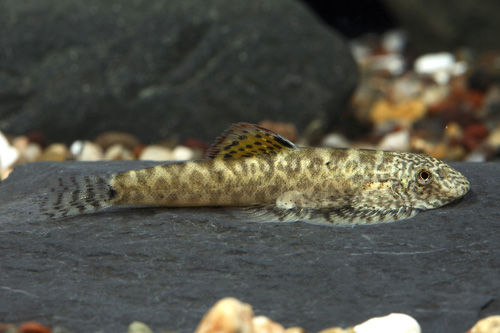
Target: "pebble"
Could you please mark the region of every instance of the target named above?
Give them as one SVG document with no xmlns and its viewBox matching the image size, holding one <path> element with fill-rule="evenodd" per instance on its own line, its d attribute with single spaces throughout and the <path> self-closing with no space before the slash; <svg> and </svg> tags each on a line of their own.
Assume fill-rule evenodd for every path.
<svg viewBox="0 0 500 333">
<path fill-rule="evenodd" d="M 500 149 L 500 126 L 498 127 L 492 131 L 488 138 L 487 137 L 486 143 L 492 147 L 497 150 Z"/>
<path fill-rule="evenodd" d="M 107 149 L 104 154 L 104 159 L 107 160 L 132 160 L 135 158 L 134 157 L 131 151 L 121 144 L 114 144 Z"/>
<path fill-rule="evenodd" d="M 18 331 L 20 333 L 51 333 L 51 330 L 47 327 L 37 322 L 26 322 L 19 326 Z"/>
<path fill-rule="evenodd" d="M 106 150 L 110 147 L 119 144 L 125 147 L 131 151 L 141 144 L 139 140 L 133 135 L 128 133 L 115 131 L 108 131 L 102 133 L 95 138 L 94 142 L 98 145 L 104 150 Z"/>
<path fill-rule="evenodd" d="M 474 150 L 489 136 L 489 132 L 485 125 L 478 123 L 468 125 L 465 129 L 463 142 L 465 147 L 470 151 Z"/>
<path fill-rule="evenodd" d="M 193 159 L 194 155 L 194 151 L 186 146 L 180 145 L 176 147 L 175 147 L 172 152 L 172 159 L 178 161 L 184 161 Z"/>
<path fill-rule="evenodd" d="M 286 138 L 292 142 L 296 142 L 298 138 L 298 133 L 297 129 L 294 124 L 290 123 L 277 122 L 268 120 L 264 120 L 258 123 L 258 125 L 270 130 Z"/>
<path fill-rule="evenodd" d="M 6 323 L 0 323 L 0 333 L 16 333 L 18 332 L 16 327 L 12 324 Z"/>
<path fill-rule="evenodd" d="M 13 170 L 13 168 L 10 168 L 6 169 L 0 170 L 0 182 L 6 179 L 10 174 Z"/>
<path fill-rule="evenodd" d="M 0 171 L 5 170 L 9 168 L 14 165 L 14 163 L 18 160 L 19 156 L 19 152 L 13 147 L 11 146 L 9 142 L 5 136 L 1 131 L 0 133 Z"/>
<path fill-rule="evenodd" d="M 203 318 L 194 333 L 211 333 L 215 332 L 222 333 L 232 333 L 236 332 L 243 333 L 254 333 L 252 327 L 252 322 L 253 312 L 252 308 L 249 304 L 243 303 L 234 298 L 224 298 L 216 303 Z"/>
<path fill-rule="evenodd" d="M 349 142 L 342 134 L 338 133 L 330 133 L 324 137 L 321 143 L 321 146 L 327 147 L 342 148 L 346 148 L 350 147 L 350 143 Z"/>
<path fill-rule="evenodd" d="M 479 162 L 484 162 L 488 160 L 488 152 L 482 149 L 478 149 L 468 154 L 465 159 L 466 162 L 474 162 L 478 163 Z"/>
<path fill-rule="evenodd" d="M 252 323 L 253 331 L 255 333 L 285 333 L 285 330 L 283 326 L 269 319 L 268 317 L 264 316 L 257 316 L 252 319 Z"/>
<path fill-rule="evenodd" d="M 434 145 L 433 146 L 431 150 L 424 152 L 427 154 L 435 158 L 440 159 L 444 159 L 447 157 L 449 149 L 447 145 L 444 143 L 438 143 Z"/>
<path fill-rule="evenodd" d="M 379 99 L 373 106 L 370 112 L 370 119 L 374 124 L 379 125 L 390 121 L 400 123 L 406 126 L 411 124 L 418 120 L 423 118 L 426 114 L 426 105 L 419 99 L 408 100 L 397 103 L 392 103 L 385 99 Z"/>
<path fill-rule="evenodd" d="M 467 151 L 462 146 L 458 145 L 450 147 L 449 146 L 446 158 L 449 160 L 454 161 L 462 161 L 466 158 L 467 154 Z"/>
<path fill-rule="evenodd" d="M 147 325 L 143 323 L 138 321 L 133 321 L 129 326 L 127 330 L 127 333 L 153 333 L 153 331 Z"/>
<path fill-rule="evenodd" d="M 66 145 L 58 143 L 56 143 L 48 146 L 42 153 L 38 160 L 41 161 L 60 161 L 58 162 L 66 161 L 71 155 L 71 153 Z"/>
<path fill-rule="evenodd" d="M 21 152 L 21 159 L 25 162 L 33 162 L 39 160 L 43 152 L 41 147 L 37 144 L 33 143 L 29 143 L 27 147 L 22 151 Z"/>
<path fill-rule="evenodd" d="M 76 160 L 81 161 L 95 161 L 102 160 L 104 156 L 102 148 L 98 145 L 90 141 L 84 141 L 82 145 L 81 150 L 79 154 L 75 155 Z"/>
<path fill-rule="evenodd" d="M 171 150 L 162 146 L 156 145 L 149 145 L 151 146 L 147 146 L 141 151 L 138 159 L 141 160 L 166 161 L 173 160 L 173 155 Z"/>
<path fill-rule="evenodd" d="M 85 142 L 81 140 L 77 140 L 72 143 L 69 149 L 70 149 L 71 154 L 74 156 L 78 156 L 81 154 L 83 147 L 84 143 Z"/>
<path fill-rule="evenodd" d="M 410 134 L 408 130 L 399 130 L 401 131 L 393 132 L 388 134 L 380 141 L 378 145 L 378 149 L 382 150 L 397 151 L 408 151 L 410 148 Z"/>
<path fill-rule="evenodd" d="M 353 328 L 354 333 L 420 333 L 421 329 L 417 321 L 412 317 L 408 315 L 399 313 L 391 313 L 390 315 L 383 317 L 376 317 L 354 327 Z"/>
<path fill-rule="evenodd" d="M 490 316 L 486 318 L 484 318 L 478 321 L 467 333 L 500 333 L 500 315 L 496 315 L 494 316 Z"/>
<path fill-rule="evenodd" d="M 445 70 L 450 70 L 455 63 L 455 57 L 451 53 L 445 52 L 440 53 L 426 54 L 419 57 L 415 60 L 414 67 L 416 73 L 421 74 L 432 74 L 438 71 Z"/>
<path fill-rule="evenodd" d="M 446 138 L 451 139 L 462 139 L 463 137 L 463 130 L 461 126 L 457 123 L 455 122 L 450 122 L 452 123 L 448 123 L 445 127 L 444 134 Z"/>
<path fill-rule="evenodd" d="M 429 75 L 434 78 L 435 81 L 440 84 L 447 84 L 452 76 L 457 76 L 466 72 L 467 66 L 463 61 L 456 61 L 455 57 L 453 54 L 446 52 L 440 52 L 442 53 L 426 54 L 417 58 L 414 63 L 414 69 L 416 73 L 424 75 Z"/>
</svg>

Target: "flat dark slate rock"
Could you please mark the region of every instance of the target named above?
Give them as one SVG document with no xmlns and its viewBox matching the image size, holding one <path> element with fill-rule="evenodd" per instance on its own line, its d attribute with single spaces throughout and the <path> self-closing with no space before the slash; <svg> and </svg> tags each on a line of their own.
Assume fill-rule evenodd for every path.
<svg viewBox="0 0 500 333">
<path fill-rule="evenodd" d="M 499 206 L 500 164 L 453 164 L 471 181 L 472 191 L 460 202 L 440 209 L 424 212 L 412 219 L 396 223 L 340 228 L 297 223 L 287 224 L 237 222 L 223 209 L 171 209 L 161 208 L 117 209 L 55 221 L 40 221 L 37 216 L 35 200 L 58 174 L 107 172 L 144 167 L 156 164 L 151 162 L 116 162 L 68 163 L 36 163 L 19 166 L 0 187 L 0 316 L 2 321 L 15 322 L 37 320 L 51 326 L 60 325 L 79 332 L 123 332 L 133 320 L 143 321 L 156 330 L 193 331 L 204 313 L 220 298 L 232 296 L 252 305 L 256 313 L 266 315 L 286 326 L 301 326 L 312 332 L 332 326 L 350 326 L 374 317 L 396 312 L 407 313 L 418 320 L 424 332 L 465 332 L 481 317 L 500 312 L 500 211 Z"/>
</svg>

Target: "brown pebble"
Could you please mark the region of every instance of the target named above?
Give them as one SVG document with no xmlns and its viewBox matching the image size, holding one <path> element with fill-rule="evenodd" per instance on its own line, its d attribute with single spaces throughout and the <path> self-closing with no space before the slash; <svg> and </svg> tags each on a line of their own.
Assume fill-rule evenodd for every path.
<svg viewBox="0 0 500 333">
<path fill-rule="evenodd" d="M 209 146 L 206 142 L 195 138 L 187 138 L 183 143 L 184 146 L 194 149 L 199 149 L 205 152 L 207 149 L 208 151 Z"/>
<path fill-rule="evenodd" d="M 28 139 L 30 143 L 34 143 L 37 144 L 42 147 L 42 148 L 46 146 L 46 142 L 44 136 L 41 132 L 37 131 L 30 131 L 26 136 Z"/>
<path fill-rule="evenodd" d="M 110 147 L 117 144 L 121 144 L 122 145 L 131 151 L 141 144 L 139 140 L 134 136 L 128 133 L 115 131 L 108 131 L 102 133 L 95 138 L 94 141 L 97 144 L 104 150 L 106 150 Z"/>
<path fill-rule="evenodd" d="M 262 120 L 258 125 L 270 130 L 284 137 L 293 142 L 296 142 L 298 138 L 298 133 L 297 129 L 294 124 L 290 123 L 276 122 L 269 120 Z"/>
<path fill-rule="evenodd" d="M 51 333 L 51 330 L 47 327 L 37 322 L 27 322 L 20 325 L 18 329 L 19 333 Z"/>
<path fill-rule="evenodd" d="M 467 149 L 471 151 L 478 147 L 488 136 L 489 132 L 485 125 L 479 123 L 475 123 L 467 126 L 464 132 L 464 144 Z"/>
</svg>

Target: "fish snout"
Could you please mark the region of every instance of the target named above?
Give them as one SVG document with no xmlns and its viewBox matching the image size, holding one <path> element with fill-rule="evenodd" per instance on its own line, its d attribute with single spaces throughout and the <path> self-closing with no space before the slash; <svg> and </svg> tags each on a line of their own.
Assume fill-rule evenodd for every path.
<svg viewBox="0 0 500 333">
<path fill-rule="evenodd" d="M 454 182 L 452 188 L 451 188 L 453 193 L 456 198 L 460 198 L 466 195 L 470 188 L 470 184 L 466 177 L 457 171 L 456 172 L 457 174 Z"/>
</svg>

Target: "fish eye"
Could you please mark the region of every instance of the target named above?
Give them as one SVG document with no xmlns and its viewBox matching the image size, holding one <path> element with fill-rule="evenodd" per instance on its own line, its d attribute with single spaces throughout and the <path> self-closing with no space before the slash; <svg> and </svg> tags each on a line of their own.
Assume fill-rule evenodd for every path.
<svg viewBox="0 0 500 333">
<path fill-rule="evenodd" d="M 430 171 L 426 170 L 420 170 L 417 176 L 417 182 L 421 185 L 427 185 L 431 183 L 433 179 L 432 174 Z"/>
</svg>

